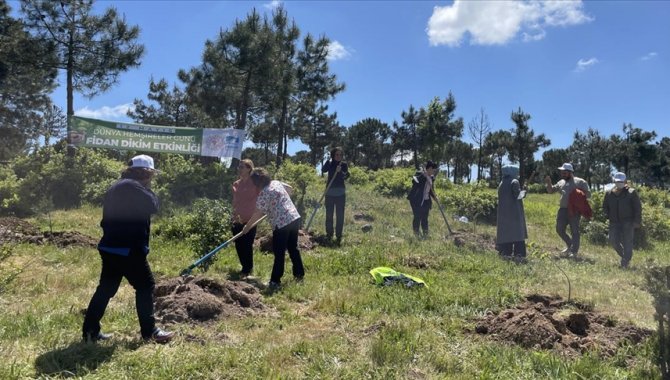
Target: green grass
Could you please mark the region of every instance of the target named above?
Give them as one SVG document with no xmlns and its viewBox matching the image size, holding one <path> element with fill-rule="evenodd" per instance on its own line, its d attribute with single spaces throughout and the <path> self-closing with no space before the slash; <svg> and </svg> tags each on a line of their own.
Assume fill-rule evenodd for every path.
<svg viewBox="0 0 670 380">
<path fill-rule="evenodd" d="M 493 342 L 484 337 L 470 334 L 476 317 L 511 306 L 530 293 L 569 295 L 566 281 L 558 266 L 569 276 L 572 286 L 572 298 L 593 305 L 596 310 L 643 327 L 655 328 L 651 296 L 643 291 L 643 262 L 651 258 L 662 264 L 670 265 L 669 242 L 657 242 L 652 249 L 635 252 L 631 270 L 620 271 L 613 249 L 583 243 L 584 262 L 551 259 L 562 247 L 554 230 L 557 196 L 531 194 L 525 202 L 531 256 L 526 266 L 500 260 L 495 253 L 473 248 L 457 248 L 446 236 L 448 232 L 437 207 L 430 214 L 431 238 L 419 242 L 411 233 L 411 213 L 406 200 L 380 197 L 368 189 L 349 187 L 343 245 L 338 248 L 321 247 L 302 253 L 308 275 L 302 284 L 291 280 L 288 259 L 285 285 L 281 292 L 263 296 L 271 312 L 242 318 L 229 318 L 205 325 L 176 324 L 169 327 L 180 335 L 168 346 L 140 344 L 132 288 L 125 282 L 110 304 L 103 320 L 103 329 L 116 335 L 111 341 L 92 346 L 79 343 L 82 313 L 97 283 L 100 266 L 97 250 L 85 248 L 60 248 L 24 244 L 16 246 L 12 261 L 25 270 L 0 297 L 0 379 L 79 377 L 90 379 L 227 379 L 271 378 L 336 379 L 382 378 L 443 379 L 533 379 L 544 378 L 579 379 L 646 379 L 660 376 L 653 362 L 653 341 L 634 347 L 622 347 L 614 358 L 602 359 L 595 353 L 570 359 L 549 351 L 529 350 Z M 152 239 L 150 262 L 157 278 L 175 277 L 194 260 L 187 243 Z M 94 237 L 99 236 L 100 208 L 86 206 L 81 209 L 53 212 L 50 219 L 55 230 L 75 230 Z M 428 288 L 376 287 L 368 271 L 375 266 L 387 266 L 425 279 Z M 223 280 L 240 268 L 233 248 L 223 250 L 206 275 Z M 273 258 L 257 252 L 255 256 L 255 273 L 265 282 L 269 279 Z M 373 231 L 364 234 L 352 216 L 359 212 L 374 216 Z M 311 229 L 323 234 L 324 210 L 320 209 Z M 476 233 L 495 235 L 495 226 L 477 225 Z M 46 216 L 30 220 L 46 231 L 50 226 Z M 452 230 L 472 230 L 473 226 L 450 220 Z M 409 267 L 410 262 L 423 262 L 426 268 Z"/>
</svg>

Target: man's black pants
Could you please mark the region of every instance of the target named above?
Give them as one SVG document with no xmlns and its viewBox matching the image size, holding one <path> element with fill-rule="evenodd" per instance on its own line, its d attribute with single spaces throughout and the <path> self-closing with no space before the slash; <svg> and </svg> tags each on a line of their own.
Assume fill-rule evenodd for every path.
<svg viewBox="0 0 670 380">
<path fill-rule="evenodd" d="M 87 309 L 83 325 L 83 335 L 85 339 L 89 336 L 96 337 L 101 329 L 100 323 L 110 300 L 116 293 L 124 276 L 135 290 L 135 296 L 137 313 L 143 338 L 150 338 L 155 328 L 153 293 L 155 281 L 147 259 L 147 255 L 140 251 L 131 251 L 129 256 L 124 256 L 107 253 L 101 251 L 102 267 L 99 283 Z"/>
</svg>

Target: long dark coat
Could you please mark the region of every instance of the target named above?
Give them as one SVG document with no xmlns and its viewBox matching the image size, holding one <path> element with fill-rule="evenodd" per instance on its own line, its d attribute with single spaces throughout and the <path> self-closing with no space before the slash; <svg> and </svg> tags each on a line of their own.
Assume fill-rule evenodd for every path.
<svg viewBox="0 0 670 380">
<path fill-rule="evenodd" d="M 527 232 L 524 209 L 522 200 L 517 199 L 521 190 L 519 181 L 509 176 L 505 176 L 500 184 L 498 188 L 497 228 L 496 241 L 499 244 L 523 241 L 527 238 Z"/>
</svg>

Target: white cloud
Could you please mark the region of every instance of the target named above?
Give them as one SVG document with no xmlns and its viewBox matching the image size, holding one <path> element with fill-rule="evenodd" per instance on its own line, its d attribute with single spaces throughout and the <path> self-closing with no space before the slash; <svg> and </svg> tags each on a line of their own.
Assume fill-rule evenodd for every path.
<svg viewBox="0 0 670 380">
<path fill-rule="evenodd" d="M 442 7 L 436 6 L 428 22 L 427 32 L 430 44 L 434 46 L 445 45 L 454 47 L 459 46 L 467 33 L 470 37 L 470 45 L 502 45 L 508 43 L 521 33 L 524 42 L 542 40 L 545 36 L 547 27 L 576 25 L 594 20 L 583 12 L 581 0 L 573 1 L 542 1 L 534 0 L 512 1 L 508 0 L 480 1 L 455 0 L 452 5 Z"/>
<path fill-rule="evenodd" d="M 330 42 L 328 49 L 328 55 L 327 60 L 333 60 L 348 59 L 352 54 L 352 50 L 348 49 L 339 42 L 335 40 Z"/>
<path fill-rule="evenodd" d="M 133 109 L 134 105 L 131 103 L 127 103 L 111 107 L 106 106 L 96 109 L 90 109 L 86 106 L 83 108 L 75 111 L 75 116 L 104 119 L 120 119 L 127 118 L 127 111 Z"/>
<path fill-rule="evenodd" d="M 282 3 L 282 1 L 278 0 L 273 0 L 269 3 L 267 3 L 263 5 L 265 8 L 270 9 L 275 9 L 279 7 Z"/>
<path fill-rule="evenodd" d="M 645 61 L 650 60 L 656 57 L 657 57 L 658 54 L 655 52 L 651 52 L 641 57 L 640 60 Z"/>
<path fill-rule="evenodd" d="M 579 59 L 579 60 L 575 69 L 573 70 L 576 72 L 581 72 L 593 66 L 598 63 L 600 61 L 596 58 L 591 58 L 589 59 Z"/>
</svg>

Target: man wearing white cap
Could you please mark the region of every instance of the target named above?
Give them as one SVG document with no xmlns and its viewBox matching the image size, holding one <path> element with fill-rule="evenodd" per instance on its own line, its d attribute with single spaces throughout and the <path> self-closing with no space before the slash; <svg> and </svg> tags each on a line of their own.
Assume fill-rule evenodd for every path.
<svg viewBox="0 0 670 380">
<path fill-rule="evenodd" d="M 572 164 L 565 163 L 559 168 L 561 179 L 553 186 L 550 175 L 545 177 L 545 181 L 547 192 L 551 194 L 557 191 L 561 193 L 559 210 L 558 210 L 556 222 L 556 230 L 558 234 L 565 243 L 567 247 L 561 252 L 574 258 L 578 253 L 580 246 L 580 233 L 579 228 L 581 216 L 579 213 L 570 216 L 568 210 L 570 195 L 573 191 L 578 190 L 583 191 L 587 199 L 591 195 L 587 182 L 581 178 L 574 176 L 574 170 Z M 569 224 L 572 235 L 566 234 L 566 229 Z"/>
<path fill-rule="evenodd" d="M 610 190 L 606 192 L 603 202 L 603 210 L 609 221 L 609 240 L 615 250 L 622 260 L 620 264 L 622 268 L 627 268 L 632 257 L 633 247 L 634 229 L 641 227 L 641 203 L 637 192 L 626 184 L 626 175 L 621 172 L 616 172 L 613 177 L 614 187 Z"/>
<path fill-rule="evenodd" d="M 118 181 L 113 184 L 106 192 L 103 203 L 103 216 L 100 224 L 103 230 L 103 235 L 98 245 L 98 249 L 102 262 L 102 268 L 98 286 L 87 308 L 82 329 L 84 341 L 91 342 L 109 339 L 111 335 L 102 333 L 100 323 L 110 299 L 115 295 L 124 276 L 135 290 L 135 302 L 143 340 L 165 343 L 169 342 L 175 334 L 156 327 L 154 315 L 153 296 L 155 281 L 148 261 L 151 215 L 158 211 L 159 203 L 157 196 L 150 188 L 150 183 L 156 172 L 152 156 L 139 155 L 132 158 Z"/>
</svg>

